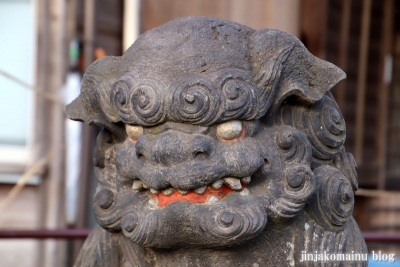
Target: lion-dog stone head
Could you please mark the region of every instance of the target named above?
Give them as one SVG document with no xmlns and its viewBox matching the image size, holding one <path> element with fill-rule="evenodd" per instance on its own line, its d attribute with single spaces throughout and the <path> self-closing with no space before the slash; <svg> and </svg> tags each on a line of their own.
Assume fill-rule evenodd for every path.
<svg viewBox="0 0 400 267">
<path fill-rule="evenodd" d="M 123 266 L 122 259 L 132 265 L 189 266 L 190 257 L 201 266 L 293 266 L 301 261 L 301 254 L 325 250 L 331 253 L 365 252 L 365 244 L 352 217 L 357 178 L 353 156 L 344 150 L 345 122 L 329 90 L 346 75 L 336 66 L 312 56 L 300 41 L 292 35 L 273 29 L 255 30 L 233 22 L 203 17 L 189 17 L 175 20 L 145 33 L 120 57 L 104 57 L 94 62 L 84 74 L 80 96 L 67 107 L 66 111 L 69 118 L 104 127 L 97 139 L 95 158 L 99 183 L 95 196 L 94 209 L 99 226 L 109 231 L 98 230 L 89 239 L 109 244 L 103 238 L 117 235 L 122 240 L 107 249 L 98 248 L 103 254 L 117 246 L 132 258 L 123 255 L 114 263 Z M 91 254 L 88 247 L 80 258 L 81 263 Z M 95 253 L 98 261 L 107 261 L 106 256 Z M 168 255 L 175 255 L 174 261 L 168 264 Z"/>
</svg>

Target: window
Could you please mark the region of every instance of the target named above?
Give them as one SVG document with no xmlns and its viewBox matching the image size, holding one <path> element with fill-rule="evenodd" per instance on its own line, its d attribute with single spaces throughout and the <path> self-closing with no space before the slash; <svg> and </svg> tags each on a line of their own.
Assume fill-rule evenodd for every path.
<svg viewBox="0 0 400 267">
<path fill-rule="evenodd" d="M 1 75 L 0 77 L 0 182 L 15 182 L 30 160 L 33 136 L 34 96 L 32 92 L 26 88 Z M 14 1 L 0 0 L 0 35 L 2 40 L 0 43 L 0 69 L 16 77 L 29 84 L 34 84 L 35 77 L 36 47 L 35 10 L 35 5 L 34 1 L 24 0 Z"/>
</svg>

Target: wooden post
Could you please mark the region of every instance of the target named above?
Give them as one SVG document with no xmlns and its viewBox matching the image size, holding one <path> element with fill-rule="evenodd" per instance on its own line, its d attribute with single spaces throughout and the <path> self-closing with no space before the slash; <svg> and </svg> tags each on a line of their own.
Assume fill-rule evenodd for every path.
<svg viewBox="0 0 400 267">
<path fill-rule="evenodd" d="M 84 35 L 83 39 L 84 49 L 84 66 L 85 70 L 87 69 L 89 65 L 93 62 L 94 58 L 94 37 L 95 29 L 94 25 L 95 7 L 95 1 L 93 0 L 85 0 L 84 3 Z"/>
<path fill-rule="evenodd" d="M 65 201 L 64 194 L 65 185 L 64 158 L 65 160 L 64 150 L 60 149 L 64 144 L 64 123 L 65 119 L 63 108 L 58 104 L 50 102 L 46 100 L 37 98 L 36 103 L 37 110 L 36 141 L 40 149 L 36 151 L 35 159 L 39 158 L 52 149 L 58 149 L 59 153 L 52 158 L 48 165 L 48 171 L 44 178 L 40 189 L 42 198 L 41 199 L 42 214 L 41 219 L 41 227 L 48 229 L 61 228 L 65 228 L 64 211 L 64 205 Z M 65 14 L 65 0 L 59 0 L 49 1 L 46 0 L 42 1 L 37 1 L 38 35 L 38 65 L 37 82 L 38 86 L 50 94 L 59 97 L 65 78 L 66 64 L 65 57 L 67 45 L 65 35 L 66 31 Z M 39 248 L 39 254 L 37 266 L 43 267 L 58 266 L 62 266 L 65 261 L 66 253 L 65 241 L 59 241 L 49 240 L 43 242 Z"/>
<path fill-rule="evenodd" d="M 261 18 L 264 23 L 265 27 L 273 28 L 281 30 L 292 34 L 299 37 L 300 23 L 300 0 L 267 0 L 269 1 L 264 1 L 265 7 L 263 11 L 265 15 L 261 15 L 260 19 Z M 247 17 L 251 17 L 250 13 Z"/>
<path fill-rule="evenodd" d="M 132 44 L 137 38 L 139 36 L 140 26 L 140 0 L 124 0 L 124 6 L 123 29 L 123 44 L 122 51 L 125 52 Z"/>
<path fill-rule="evenodd" d="M 340 31 L 339 55 L 338 65 L 342 70 L 346 72 L 348 55 L 348 51 L 349 33 L 350 26 L 351 10 L 352 0 L 342 0 L 342 21 Z M 346 80 L 340 82 L 337 86 L 336 91 L 336 99 L 339 106 L 343 113 L 345 112 L 345 96 Z"/>
<path fill-rule="evenodd" d="M 376 147 L 377 151 L 376 156 L 376 160 L 378 167 L 378 189 L 385 190 L 386 174 L 386 165 L 387 143 L 388 115 L 388 109 L 389 103 L 388 98 L 390 81 L 386 80 L 387 72 L 390 71 L 387 60 L 391 52 L 393 29 L 393 22 L 394 4 L 393 0 L 385 0 L 383 4 L 384 5 L 382 29 L 382 34 L 380 58 L 380 84 L 378 92 L 378 107 L 377 132 Z"/>
<path fill-rule="evenodd" d="M 48 60 L 48 56 L 49 20 L 49 14 L 48 9 L 49 5 L 48 0 L 41 1 L 36 1 L 37 34 L 38 45 L 37 48 L 37 66 L 36 83 L 39 88 L 46 92 L 48 91 L 47 77 L 48 71 L 47 72 L 48 66 L 47 62 Z M 42 157 L 43 157 L 50 146 L 46 141 L 50 139 L 48 128 L 45 126 L 46 122 L 50 120 L 50 114 L 47 100 L 40 97 L 35 97 L 35 135 L 35 145 L 34 158 L 35 162 Z M 39 189 L 40 203 L 41 207 L 45 206 L 46 200 L 48 173 L 43 176 L 43 179 Z M 38 267 L 43 266 L 45 254 L 44 251 L 45 243 L 43 240 L 38 247 L 38 255 L 36 265 Z M 46 209 L 41 208 L 39 216 L 41 228 L 45 226 Z"/>
<path fill-rule="evenodd" d="M 87 204 L 90 196 L 88 196 L 88 190 L 92 176 L 92 171 L 93 167 L 92 160 L 93 141 L 95 136 L 95 128 L 86 124 L 82 124 L 82 136 L 81 159 L 81 169 L 78 182 L 79 186 L 79 192 L 77 198 L 77 217 L 75 227 L 80 228 L 86 227 L 87 212 Z M 84 34 L 83 38 L 84 62 L 85 71 L 94 60 L 94 45 L 95 23 L 95 0 L 84 0 Z M 80 240 L 73 243 L 73 256 L 76 257 L 84 241 Z"/>
<path fill-rule="evenodd" d="M 288 32 L 293 34 L 299 36 L 299 30 L 300 10 L 301 0 L 254 0 L 250 1 L 236 0 L 193 0 L 189 2 L 185 0 L 173 0 L 167 1 L 147 0 L 141 2 L 142 6 L 141 11 L 143 15 L 141 19 L 142 32 L 158 26 L 171 20 L 179 17 L 196 15 L 201 16 L 208 16 L 230 20 L 237 22 L 258 30 L 264 28 L 274 28 Z M 327 0 L 312 0 L 317 4 Z"/>
<path fill-rule="evenodd" d="M 301 33 L 302 41 L 304 41 L 307 48 L 312 54 L 320 58 L 325 59 L 326 57 L 326 48 L 327 16 L 327 0 L 302 0 L 301 9 Z"/>
<path fill-rule="evenodd" d="M 371 0 L 364 0 L 362 13 L 361 34 L 359 46 L 359 52 L 360 50 L 358 65 L 357 91 L 356 100 L 356 110 L 355 133 L 355 151 L 354 155 L 356 160 L 359 165 L 361 165 L 363 160 L 364 130 L 364 123 L 365 103 L 367 70 L 368 60 L 369 38 L 370 25 L 371 11 L 371 7 L 372 3 Z"/>
</svg>

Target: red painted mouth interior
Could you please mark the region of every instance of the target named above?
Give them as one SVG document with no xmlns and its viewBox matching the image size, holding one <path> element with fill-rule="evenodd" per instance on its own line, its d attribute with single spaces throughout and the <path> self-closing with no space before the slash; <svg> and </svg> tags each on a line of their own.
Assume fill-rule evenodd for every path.
<svg viewBox="0 0 400 267">
<path fill-rule="evenodd" d="M 158 206 L 162 207 L 176 201 L 187 201 L 193 203 L 205 203 L 208 199 L 209 197 L 214 196 L 220 199 L 224 198 L 226 195 L 233 191 L 232 189 L 224 185 L 219 189 L 217 190 L 207 187 L 206 191 L 201 195 L 197 194 L 192 191 L 189 191 L 189 193 L 185 195 L 183 195 L 179 194 L 176 189 L 174 192 L 171 196 L 167 196 L 161 193 L 159 194 L 153 194 L 151 195 L 152 197 L 157 199 L 158 201 Z M 245 188 L 247 184 L 242 184 L 242 187 Z"/>
</svg>

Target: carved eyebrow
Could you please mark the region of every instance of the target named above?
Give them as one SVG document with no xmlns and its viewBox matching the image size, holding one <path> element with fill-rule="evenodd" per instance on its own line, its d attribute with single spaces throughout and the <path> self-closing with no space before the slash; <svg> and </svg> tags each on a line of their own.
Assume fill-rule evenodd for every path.
<svg viewBox="0 0 400 267">
<path fill-rule="evenodd" d="M 144 128 L 146 132 L 147 133 L 154 134 L 158 134 L 167 130 L 172 129 L 191 134 L 192 133 L 202 133 L 202 134 L 206 133 L 209 129 L 209 127 L 202 126 L 189 124 L 172 122 L 165 122 L 167 123 L 153 127 L 148 127 Z"/>
</svg>

